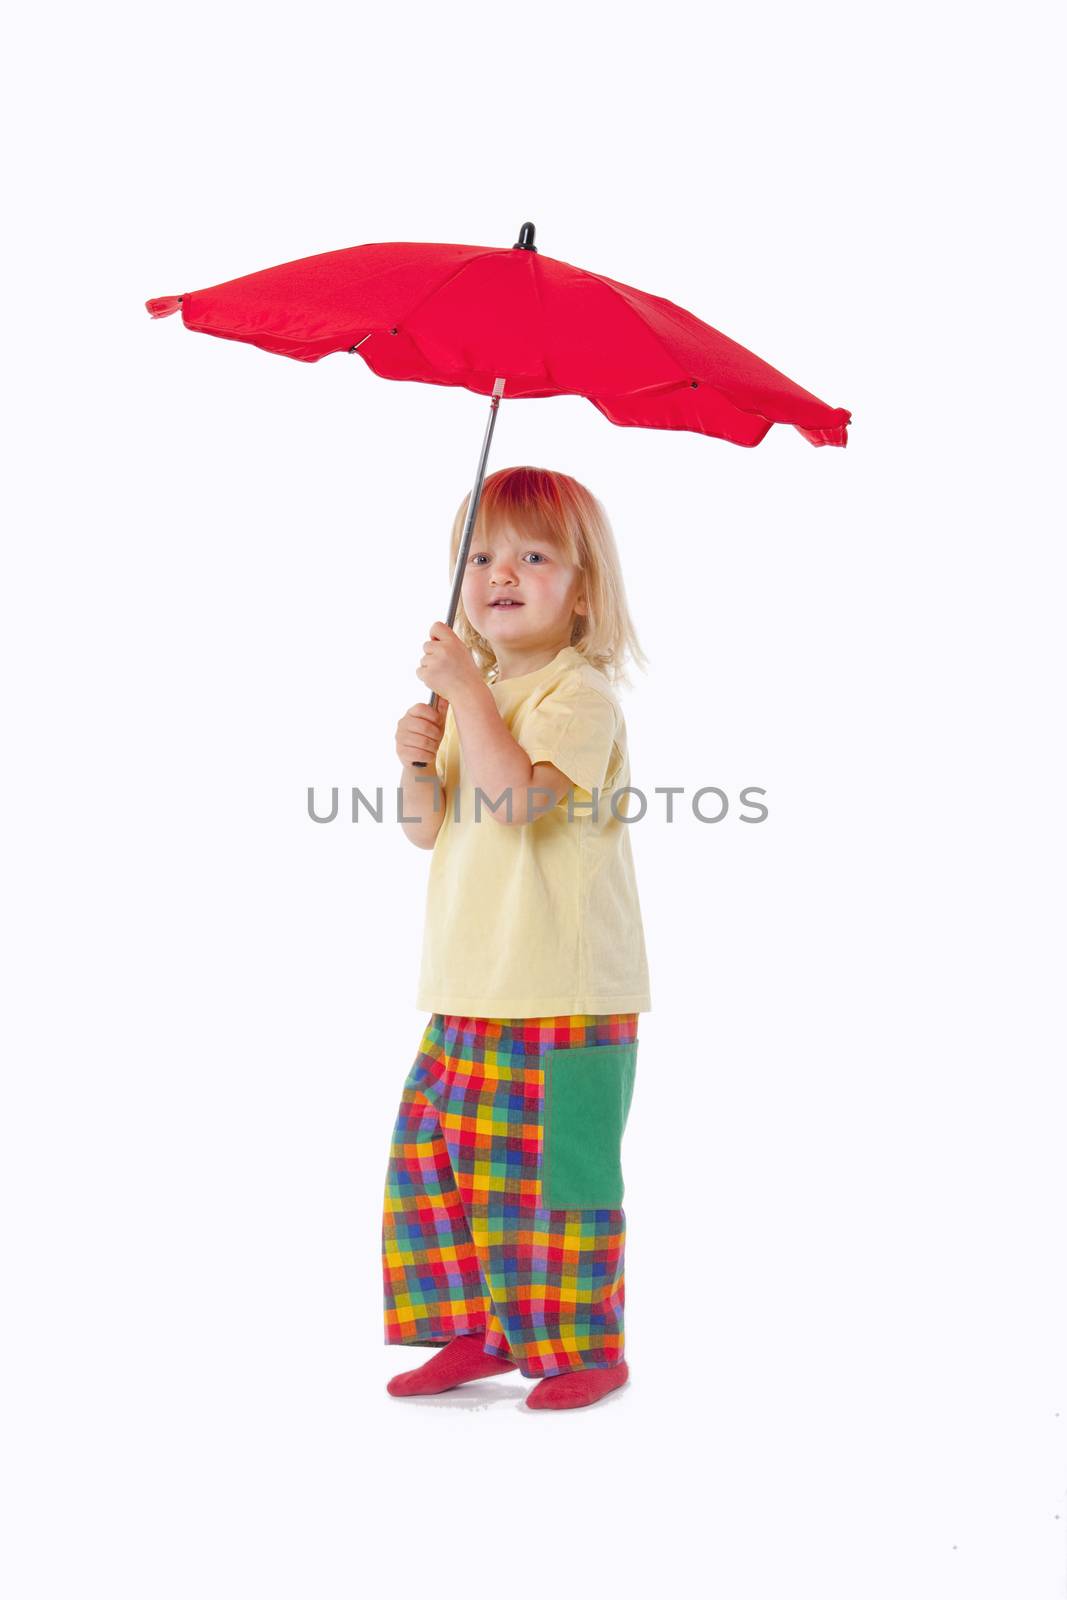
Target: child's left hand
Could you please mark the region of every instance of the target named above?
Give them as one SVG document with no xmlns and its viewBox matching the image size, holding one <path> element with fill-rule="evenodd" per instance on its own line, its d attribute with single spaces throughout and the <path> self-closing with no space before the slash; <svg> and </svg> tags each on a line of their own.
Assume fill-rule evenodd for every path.
<svg viewBox="0 0 1067 1600">
<path fill-rule="evenodd" d="M 424 644 L 424 655 L 415 675 L 434 692 L 454 703 L 461 700 L 473 688 L 484 685 L 484 680 L 478 670 L 468 648 L 449 625 L 436 620 L 430 627 L 430 637 Z"/>
</svg>

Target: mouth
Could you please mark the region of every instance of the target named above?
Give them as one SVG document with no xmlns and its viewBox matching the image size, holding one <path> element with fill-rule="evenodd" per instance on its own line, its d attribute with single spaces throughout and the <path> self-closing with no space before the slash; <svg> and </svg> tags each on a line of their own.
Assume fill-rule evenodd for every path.
<svg viewBox="0 0 1067 1600">
<path fill-rule="evenodd" d="M 490 603 L 490 609 L 506 609 L 517 608 L 523 605 L 523 602 L 515 600 L 507 600 L 499 599 Z"/>
</svg>

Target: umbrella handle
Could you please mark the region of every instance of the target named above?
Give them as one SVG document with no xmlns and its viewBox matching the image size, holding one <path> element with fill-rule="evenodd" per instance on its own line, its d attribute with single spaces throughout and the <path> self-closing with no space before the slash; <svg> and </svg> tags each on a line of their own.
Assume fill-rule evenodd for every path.
<svg viewBox="0 0 1067 1600">
<path fill-rule="evenodd" d="M 505 378 L 496 378 L 490 401 L 490 411 L 479 459 L 475 481 L 470 498 L 453 578 L 446 621 L 448 626 L 452 627 L 458 606 L 461 589 L 466 569 L 466 562 L 482 491 L 486 464 L 494 430 L 498 406 L 505 384 Z M 432 691 L 427 702 L 431 708 L 435 708 L 439 698 L 436 691 Z M 423 768 L 428 764 L 424 761 L 413 761 L 411 766 Z"/>
</svg>

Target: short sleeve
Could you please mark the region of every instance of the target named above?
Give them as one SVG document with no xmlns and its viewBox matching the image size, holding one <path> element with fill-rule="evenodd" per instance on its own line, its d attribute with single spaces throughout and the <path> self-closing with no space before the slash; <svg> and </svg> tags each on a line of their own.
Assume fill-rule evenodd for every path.
<svg viewBox="0 0 1067 1600">
<path fill-rule="evenodd" d="M 613 702 L 595 689 L 579 684 L 547 695 L 525 719 L 519 740 L 532 764 L 551 761 L 579 788 L 588 791 L 604 789 L 611 766 L 617 731 L 618 712 Z"/>
</svg>

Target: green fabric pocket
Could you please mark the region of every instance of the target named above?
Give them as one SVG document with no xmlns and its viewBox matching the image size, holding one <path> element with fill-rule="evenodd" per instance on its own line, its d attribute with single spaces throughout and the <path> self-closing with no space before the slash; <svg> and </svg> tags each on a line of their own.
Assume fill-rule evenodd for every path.
<svg viewBox="0 0 1067 1600">
<path fill-rule="evenodd" d="M 542 1206 L 551 1209 L 618 1209 L 625 1193 L 621 1162 L 621 1144 L 633 1093 L 638 1039 L 626 1043 L 549 1049 L 541 1054 L 546 1083 L 541 1178 Z"/>
</svg>

